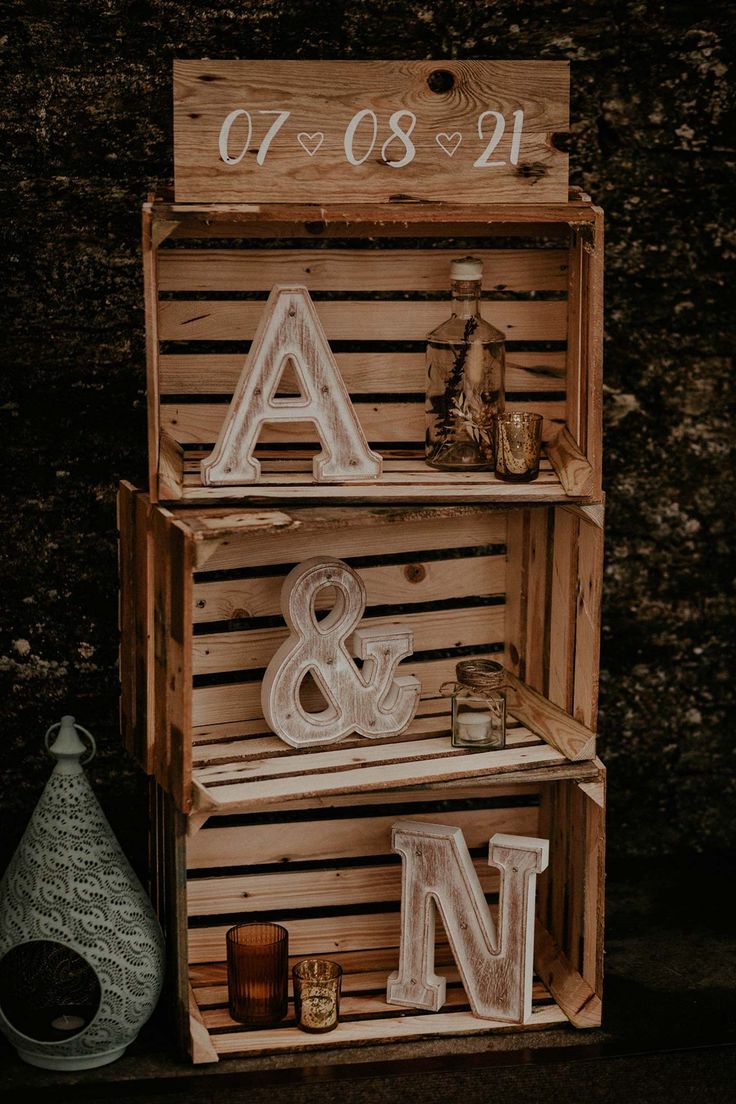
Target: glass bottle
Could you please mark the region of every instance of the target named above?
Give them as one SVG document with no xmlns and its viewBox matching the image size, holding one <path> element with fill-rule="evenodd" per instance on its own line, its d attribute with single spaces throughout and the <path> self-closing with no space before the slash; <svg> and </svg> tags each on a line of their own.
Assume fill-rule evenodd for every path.
<svg viewBox="0 0 736 1104">
<path fill-rule="evenodd" d="M 458 662 L 456 669 L 457 682 L 451 685 L 452 701 L 452 746 L 484 750 L 502 749 L 505 745 L 506 694 L 504 669 L 500 663 L 486 660 L 469 660 Z"/>
<path fill-rule="evenodd" d="M 492 416 L 504 409 L 505 339 L 503 333 L 479 316 L 479 303 L 482 281 L 482 262 L 479 258 L 467 257 L 451 263 L 452 316 L 429 334 L 427 345 L 426 433 L 425 444 L 426 463 L 441 470 L 494 470 Z"/>
</svg>

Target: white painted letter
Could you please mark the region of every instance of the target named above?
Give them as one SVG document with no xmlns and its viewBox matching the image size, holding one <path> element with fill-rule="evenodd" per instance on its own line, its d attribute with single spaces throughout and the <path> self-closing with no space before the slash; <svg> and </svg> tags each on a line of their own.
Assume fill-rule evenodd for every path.
<svg viewBox="0 0 736 1104">
<path fill-rule="evenodd" d="M 502 870 L 497 932 L 460 828 L 423 822 L 402 821 L 393 825 L 392 844 L 402 858 L 401 939 L 399 969 L 388 978 L 387 1002 L 439 1011 L 445 1000 L 445 980 L 434 972 L 434 941 L 435 907 L 439 910 L 473 1013 L 480 1018 L 523 1023 L 531 1017 L 536 874 L 548 866 L 548 840 L 495 833 L 489 844 L 489 862 Z"/>
<path fill-rule="evenodd" d="M 212 454 L 201 462 L 202 481 L 206 485 L 234 485 L 258 482 L 261 464 L 251 456 L 264 424 L 312 421 L 315 425 L 323 448 L 313 459 L 313 478 L 319 482 L 344 482 L 377 478 L 382 472 L 381 456 L 370 449 L 306 287 L 277 285 L 271 292 L 253 340 L 252 347 Z M 303 394 L 294 398 L 277 398 L 276 393 L 285 365 L 291 359 Z"/>
</svg>

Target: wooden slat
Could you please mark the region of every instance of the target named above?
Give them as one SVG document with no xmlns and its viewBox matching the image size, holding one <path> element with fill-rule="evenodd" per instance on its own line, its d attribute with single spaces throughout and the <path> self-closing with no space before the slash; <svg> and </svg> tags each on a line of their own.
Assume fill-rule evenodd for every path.
<svg viewBox="0 0 736 1104">
<path fill-rule="evenodd" d="M 240 740 L 229 740 L 213 744 L 207 743 L 199 745 L 194 744 L 193 753 L 193 762 L 198 769 L 225 763 L 236 763 L 257 758 L 270 757 L 275 755 L 290 756 L 303 754 L 301 750 L 290 746 L 272 733 L 264 734 L 266 730 L 265 723 L 252 722 L 255 734 Z M 400 736 L 389 738 L 393 740 L 416 740 L 418 736 L 445 734 L 450 730 L 450 714 L 446 711 L 438 715 L 416 716 Z M 362 746 L 365 737 L 353 736 L 340 742 L 340 748 Z"/>
<path fill-rule="evenodd" d="M 595 734 L 553 703 L 549 699 L 518 680 L 509 671 L 507 695 L 509 711 L 533 732 L 573 761 L 592 759 L 595 754 Z"/>
<path fill-rule="evenodd" d="M 330 1033 L 328 1046 L 332 1047 L 374 1044 L 383 1042 L 394 1044 L 403 1040 L 427 1037 L 481 1034 L 492 1031 L 509 1032 L 540 1029 L 567 1022 L 565 1015 L 555 1003 L 533 1009 L 531 1019 L 525 1024 L 510 1024 L 499 1021 L 482 1020 L 467 1012 L 427 1014 L 342 1023 Z M 323 1037 L 306 1034 L 295 1027 L 280 1029 L 276 1028 L 265 1031 L 217 1034 L 213 1036 L 213 1044 L 219 1055 L 251 1054 L 263 1054 L 281 1051 L 300 1051 L 326 1045 Z"/>
<path fill-rule="evenodd" d="M 422 562 L 421 556 L 411 563 L 362 568 L 359 573 L 366 587 L 368 606 L 402 603 L 437 601 L 453 598 L 481 597 L 505 593 L 505 558 L 501 556 L 485 556 Z M 280 597 L 285 571 L 277 575 L 224 581 L 195 583 L 193 594 L 193 621 L 198 624 L 216 621 L 278 615 L 281 611 Z M 321 591 L 316 600 L 316 609 L 329 609 L 335 599 Z"/>
<path fill-rule="evenodd" d="M 260 702 L 260 681 L 238 683 L 194 688 L 192 692 L 192 718 L 194 726 L 223 724 L 263 718 Z M 457 660 L 453 658 L 419 662 L 414 661 L 410 658 L 401 665 L 402 674 L 414 674 L 422 682 L 422 694 L 424 698 L 437 698 L 441 684 L 454 679 Z M 479 651 L 478 658 L 487 657 L 499 659 L 498 654 Z"/>
<path fill-rule="evenodd" d="M 239 783 L 214 787 L 199 794 L 200 802 L 206 797 L 206 804 L 202 811 L 219 812 L 265 808 L 296 797 L 317 797 L 329 793 L 373 790 L 470 777 L 480 778 L 566 763 L 566 758 L 548 744 L 490 752 L 471 751 L 464 754 L 366 766 L 329 773 L 263 780 L 254 785 Z"/>
<path fill-rule="evenodd" d="M 506 668 L 523 680 L 525 675 L 526 657 L 526 632 L 529 542 L 529 510 L 514 510 L 509 512 L 507 524 L 507 547 L 505 647 Z"/>
<path fill-rule="evenodd" d="M 302 956 L 316 955 L 329 957 L 334 952 L 356 950 L 368 947 L 375 948 L 398 947 L 400 932 L 400 913 L 397 908 L 395 912 L 361 915 L 334 916 L 325 921 L 325 917 L 289 919 L 289 949 L 292 954 Z M 214 961 L 224 957 L 226 933 L 230 924 L 191 928 L 188 936 L 189 962 L 193 963 Z"/>
<path fill-rule="evenodd" d="M 157 225 L 169 228 L 171 237 L 259 237 L 258 230 L 266 227 L 265 237 L 343 238 L 345 227 L 350 226 L 358 237 L 395 237 L 403 228 L 412 237 L 482 236 L 496 229 L 509 237 L 527 235 L 537 238 L 552 235 L 555 228 L 561 228 L 563 237 L 568 238 L 570 226 L 593 225 L 596 211 L 588 197 L 569 195 L 568 202 L 504 203 L 486 201 L 482 203 L 430 202 L 421 204 L 348 202 L 312 203 L 175 203 L 169 195 L 143 205 L 153 214 Z"/>
<path fill-rule="evenodd" d="M 336 362 L 351 395 L 407 393 L 422 394 L 426 384 L 426 362 L 424 353 L 384 352 L 335 353 Z M 233 394 L 247 357 L 243 354 L 208 354 L 191 353 L 160 355 L 159 386 L 161 395 L 204 394 Z M 517 392 L 562 392 L 566 386 L 566 352 L 514 352 L 507 353 L 505 379 L 507 395 Z"/>
<path fill-rule="evenodd" d="M 371 628 L 401 624 L 411 629 L 414 639 L 413 647 L 416 652 L 448 648 L 485 645 L 503 641 L 504 625 L 503 605 L 458 610 L 450 609 L 420 613 L 407 613 L 395 616 L 367 617 L 361 624 Z M 207 634 L 193 638 L 192 669 L 194 675 L 220 673 L 261 668 L 266 666 L 279 646 L 288 636 L 288 630 L 284 627 Z M 399 668 L 399 673 L 404 674 L 406 663 Z"/>
<path fill-rule="evenodd" d="M 275 284 L 304 284 L 311 292 L 346 290 L 368 292 L 402 291 L 445 292 L 449 286 L 450 261 L 458 256 L 458 250 L 442 249 L 306 249 L 302 250 L 260 249 L 175 249 L 161 252 L 159 260 L 159 289 L 164 292 L 209 291 L 270 291 Z M 519 292 L 567 289 L 568 255 L 566 250 L 504 249 L 481 249 L 472 253 L 483 261 L 483 290 Z"/>
<path fill-rule="evenodd" d="M 361 904 L 372 904 L 378 901 L 393 902 L 400 900 L 402 878 L 401 865 L 328 870 L 197 879 L 188 882 L 188 916 L 200 916 L 231 913 L 270 912 L 320 907 L 348 907 Z M 499 873 L 488 865 L 487 860 L 477 860 L 475 865 L 484 893 L 498 893 Z M 536 809 L 515 810 L 517 816 L 506 818 L 524 826 L 513 831 L 532 836 L 536 818 Z"/>
<path fill-rule="evenodd" d="M 409 442 L 424 441 L 425 427 L 424 403 L 409 402 L 403 403 L 355 403 L 357 417 L 369 442 Z M 215 442 L 229 409 L 226 403 L 203 403 L 199 404 L 166 404 L 161 407 L 161 426 L 163 431 L 181 444 L 195 445 Z M 266 425 L 260 438 L 260 443 L 297 444 L 306 441 L 316 441 L 316 433 L 311 422 L 283 422 Z M 547 423 L 560 422 L 564 417 L 564 403 L 555 400 L 509 403 L 510 408 L 541 413 Z M 429 471 L 426 482 L 431 482 Z"/>
<path fill-rule="evenodd" d="M 601 769 L 601 781 L 580 784 L 579 789 L 587 798 L 585 805 L 585 896 L 583 910 L 583 933 L 582 974 L 601 999 L 603 988 L 605 883 L 605 772 Z"/>
<path fill-rule="evenodd" d="M 375 995 L 385 989 L 387 976 L 390 970 L 396 966 L 398 961 L 398 955 L 389 951 L 384 969 L 374 969 L 356 973 L 344 972 L 342 982 L 342 994 L 356 995 L 369 993 Z M 228 992 L 224 973 L 219 984 L 198 984 L 192 986 L 201 1009 L 228 1005 Z M 449 986 L 458 986 L 460 981 L 458 969 L 452 965 L 443 967 L 442 973 Z M 534 981 L 534 989 L 541 997 L 543 988 L 539 982 Z M 201 971 L 208 968 L 193 966 L 192 973 L 201 976 Z M 289 994 L 292 995 L 293 985 L 289 982 Z M 218 964 L 212 964 L 213 971 L 218 969 Z M 393 1015 L 397 1012 L 393 1005 Z M 351 958 L 347 954 L 344 959 Z"/>
<path fill-rule="evenodd" d="M 574 716 L 589 728 L 595 727 L 597 716 L 601 620 L 601 600 L 603 549 L 603 530 L 582 514 L 579 530 L 579 550 L 577 570 L 577 595 L 574 700 Z"/>
<path fill-rule="evenodd" d="M 548 697 L 552 703 L 572 714 L 573 707 L 573 690 L 575 635 L 575 596 L 577 568 L 578 519 L 567 510 L 557 509 L 554 516 L 554 541 L 552 553 L 549 618 L 550 623 Z"/>
<path fill-rule="evenodd" d="M 168 524 L 168 519 L 162 511 L 153 511 L 152 522 L 154 557 L 154 663 L 153 667 L 155 742 L 154 761 L 156 779 L 174 796 L 180 809 L 188 811 L 191 804 L 191 718 L 192 648 L 191 593 L 193 574 L 193 544 L 180 526 Z"/>
<path fill-rule="evenodd" d="M 549 510 L 529 510 L 529 543 L 527 577 L 525 672 L 522 680 L 529 686 L 543 694 L 546 689 L 548 644 L 546 633 L 548 629 L 548 562 L 550 515 Z"/>
<path fill-rule="evenodd" d="M 420 740 L 373 741 L 364 739 L 359 743 L 352 740 L 349 747 L 335 746 L 334 750 L 315 750 L 291 756 L 264 757 L 236 763 L 217 764 L 197 769 L 195 773 L 195 780 L 212 792 L 226 783 L 248 783 L 299 777 L 310 780 L 315 776 L 351 771 L 358 767 L 368 768 L 379 764 L 394 765 L 447 757 L 457 758 L 466 756 L 465 749 L 452 747 L 448 731 L 440 737 L 426 737 Z M 515 748 L 539 743 L 539 738 L 522 727 L 506 745 Z"/>
<path fill-rule="evenodd" d="M 208 571 L 299 562 L 311 556 L 327 553 L 338 558 L 378 555 L 386 552 L 387 546 L 395 554 L 427 549 L 463 548 L 506 543 L 506 513 L 480 508 L 458 506 L 447 510 L 365 508 L 361 510 L 334 507 L 323 510 L 291 510 L 288 515 L 280 511 L 264 511 L 263 518 L 275 518 L 272 524 L 257 529 L 250 526 L 253 511 L 235 513 L 231 510 L 211 519 L 200 513 L 187 525 L 196 540 L 195 569 Z"/>
<path fill-rule="evenodd" d="M 451 302 L 414 301 L 362 301 L 320 302 L 316 304 L 318 314 L 329 341 L 424 341 L 427 334 L 451 314 Z M 158 302 L 159 341 L 251 341 L 264 309 L 264 302 L 243 300 L 166 300 Z M 505 300 L 484 303 L 483 313 L 487 320 L 504 332 L 508 341 L 565 341 L 567 333 L 567 304 L 559 300 L 525 301 Z"/>
<path fill-rule="evenodd" d="M 328 862 L 337 858 L 346 859 L 391 854 L 391 829 L 398 815 L 395 811 L 373 816 L 350 816 L 351 806 L 347 806 L 347 817 L 320 819 L 318 807 L 310 820 L 203 828 L 189 842 L 186 861 L 190 870 L 279 863 L 287 870 L 290 864 L 304 862 Z M 509 807 L 462 810 L 442 808 L 442 823 L 461 827 L 469 848 L 485 847 L 494 831 L 515 832 L 519 825 L 536 824 L 536 807 L 530 806 L 514 807 L 513 800 L 523 801 L 537 792 L 532 784 L 528 788 L 516 787 L 509 797 Z M 429 794 L 411 793 L 402 795 L 402 802 L 414 804 L 440 798 L 436 790 Z M 477 796 L 503 795 L 509 792 L 503 786 L 481 789 L 476 785 L 475 792 Z M 411 811 L 412 820 L 437 821 L 439 812 L 426 813 Z M 373 800 L 380 806 L 381 798 L 374 795 Z"/>
</svg>

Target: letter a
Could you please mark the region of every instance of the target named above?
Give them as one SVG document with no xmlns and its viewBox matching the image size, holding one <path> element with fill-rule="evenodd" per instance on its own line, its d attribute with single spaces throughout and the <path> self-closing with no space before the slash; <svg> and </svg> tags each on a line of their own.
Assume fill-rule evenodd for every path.
<svg viewBox="0 0 736 1104">
<path fill-rule="evenodd" d="M 313 478 L 319 482 L 357 481 L 378 478 L 382 469 L 381 456 L 370 449 L 306 287 L 277 285 L 272 290 L 255 334 L 252 347 L 212 454 L 201 462 L 202 481 L 206 485 L 233 485 L 258 482 L 261 465 L 252 455 L 264 423 L 290 423 L 310 421 L 315 424 L 323 450 L 313 458 Z M 276 394 L 285 366 L 291 360 L 303 392 L 297 397 L 276 398 Z"/>
<path fill-rule="evenodd" d="M 415 1006 L 438 1011 L 445 1001 L 446 980 L 434 973 L 435 905 L 439 912 L 474 1015 L 479 1018 L 524 1023 L 531 1017 L 531 1004 L 536 874 L 544 870 L 548 862 L 548 840 L 497 834 L 489 842 L 489 863 L 501 869 L 498 935 L 460 828 L 437 824 L 407 821 L 393 825 L 392 846 L 402 857 L 401 939 L 399 969 L 388 978 L 387 1003 Z"/>
</svg>

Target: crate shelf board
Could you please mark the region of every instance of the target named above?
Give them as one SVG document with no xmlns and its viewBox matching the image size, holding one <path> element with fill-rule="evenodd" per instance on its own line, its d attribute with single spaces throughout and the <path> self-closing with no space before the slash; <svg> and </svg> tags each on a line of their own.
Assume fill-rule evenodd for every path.
<svg viewBox="0 0 736 1104">
<path fill-rule="evenodd" d="M 581 456 L 563 460 L 559 474 L 544 453 L 539 476 L 528 484 L 505 483 L 490 472 L 443 472 L 430 469 L 419 455 L 413 459 L 384 460 L 382 476 L 377 480 L 330 486 L 314 481 L 310 462 L 286 458 L 261 460 L 262 474 L 258 483 L 251 486 L 248 498 L 254 502 L 283 501 L 286 494 L 305 500 L 326 500 L 390 502 L 423 501 L 430 502 L 460 500 L 494 503 L 588 502 L 592 486 L 592 469 Z M 242 500 L 244 491 L 238 487 L 201 487 L 198 460 L 188 460 L 185 452 L 172 441 L 166 445 L 166 459 L 161 469 L 182 503 L 207 501 Z"/>
<path fill-rule="evenodd" d="M 388 500 L 460 497 L 469 487 L 473 496 L 521 501 L 581 499 L 600 494 L 600 299 L 601 215 L 591 204 L 579 200 L 567 205 L 532 205 L 521 212 L 492 205 L 459 210 L 449 205 L 339 207 L 245 205 L 241 208 L 148 204 L 144 216 L 152 498 L 175 502 L 283 497 L 296 487 L 303 496 Z M 186 449 L 215 442 L 267 296 L 274 283 L 301 281 L 309 288 L 368 439 L 379 452 L 410 441 L 415 453 L 408 467 L 392 470 L 387 454 L 386 477 L 369 487 L 313 486 L 298 470 L 273 468 L 262 483 L 235 488 L 204 487 Z M 425 373 L 422 346 L 427 334 L 450 313 L 446 294 L 450 261 L 461 248 L 479 251 L 485 262 L 483 314 L 504 331 L 510 343 L 506 387 L 508 409 L 535 409 L 544 414 L 547 437 L 564 428 L 570 439 L 562 453 L 548 450 L 557 478 L 541 493 L 541 483 L 530 493 L 485 479 L 482 491 L 457 479 L 436 478 L 423 462 Z M 314 428 L 298 426 L 265 429 L 264 439 L 293 445 L 313 441 Z M 491 247 L 494 234 L 503 235 L 498 249 Z"/>
<path fill-rule="evenodd" d="M 507 749 L 500 751 L 484 751 L 452 747 L 449 731 L 441 737 L 429 736 L 413 740 L 372 741 L 362 738 L 328 748 L 301 752 L 295 755 L 269 755 L 272 745 L 257 758 L 193 769 L 194 810 L 210 812 L 261 808 L 280 803 L 296 796 L 317 797 L 449 780 L 474 779 L 564 764 L 566 757 L 523 727 L 510 732 Z"/>
<path fill-rule="evenodd" d="M 370 976 L 370 984 L 374 984 L 383 976 L 383 992 L 364 993 L 358 988 L 363 982 L 361 975 L 344 975 L 341 1021 L 336 1030 L 326 1035 L 309 1035 L 296 1028 L 291 1001 L 287 1016 L 281 1024 L 269 1029 L 247 1029 L 230 1018 L 222 990 L 218 995 L 223 1001 L 214 1007 L 208 1004 L 209 993 L 198 1009 L 216 1057 L 268 1055 L 286 1051 L 295 1052 L 346 1046 L 356 1046 L 428 1037 L 539 1030 L 567 1023 L 567 1018 L 543 985 L 537 981 L 534 986 L 532 1016 L 526 1024 L 512 1024 L 478 1019 L 470 1012 L 465 993 L 458 983 L 448 984 L 447 1001 L 441 1012 L 433 1013 L 385 1004 L 385 974 Z M 195 1002 L 201 998 L 201 991 L 194 987 Z M 456 978 L 455 971 L 442 971 Z"/>
</svg>

